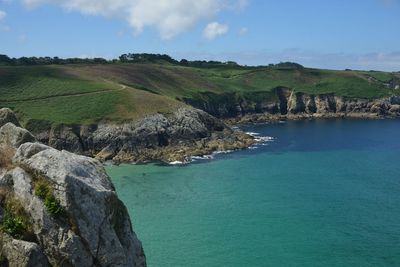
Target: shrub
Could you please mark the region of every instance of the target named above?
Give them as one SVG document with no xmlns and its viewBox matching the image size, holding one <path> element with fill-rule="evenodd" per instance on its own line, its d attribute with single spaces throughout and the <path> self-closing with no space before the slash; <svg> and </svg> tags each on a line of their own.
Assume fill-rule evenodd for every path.
<svg viewBox="0 0 400 267">
<path fill-rule="evenodd" d="M 32 226 L 28 216 L 19 200 L 12 195 L 10 193 L 5 200 L 4 215 L 1 227 L 1 230 L 15 238 L 27 240 L 31 240 L 33 235 Z"/>
<path fill-rule="evenodd" d="M 65 211 L 53 194 L 53 190 L 51 185 L 45 178 L 41 176 L 37 176 L 35 180 L 34 186 L 35 188 L 35 195 L 37 196 L 44 201 L 44 204 L 47 210 L 52 216 L 57 217 L 63 215 Z"/>
<path fill-rule="evenodd" d="M 62 206 L 60 205 L 59 201 L 55 198 L 53 194 L 48 194 L 45 199 L 44 204 L 49 212 L 51 214 L 55 217 L 58 217 L 64 214 L 64 210 Z"/>
<path fill-rule="evenodd" d="M 5 213 L 3 221 L 3 230 L 11 236 L 21 238 L 23 234 L 26 230 L 26 226 L 22 217 L 15 214 L 11 211 L 7 209 L 6 211 L 5 209 Z"/>
<path fill-rule="evenodd" d="M 44 200 L 48 194 L 50 194 L 52 190 L 51 187 L 48 182 L 45 181 L 44 178 L 39 178 L 35 183 L 35 190 L 34 194 L 40 198 L 40 199 Z"/>
</svg>

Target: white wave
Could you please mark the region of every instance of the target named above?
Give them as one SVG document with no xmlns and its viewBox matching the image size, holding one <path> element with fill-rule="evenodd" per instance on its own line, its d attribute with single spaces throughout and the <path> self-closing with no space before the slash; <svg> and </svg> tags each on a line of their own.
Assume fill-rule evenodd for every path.
<svg viewBox="0 0 400 267">
<path fill-rule="evenodd" d="M 261 135 L 260 134 L 255 132 L 246 132 L 246 134 L 247 134 L 254 137 L 257 136 Z"/>
<path fill-rule="evenodd" d="M 204 155 L 202 156 L 192 156 L 191 159 L 192 163 L 193 161 L 202 160 L 207 160 L 215 158 L 211 155 Z"/>
<path fill-rule="evenodd" d="M 213 155 L 222 154 L 232 153 L 234 151 L 232 150 L 227 150 L 223 151 L 215 151 L 211 154 Z"/>
<path fill-rule="evenodd" d="M 179 165 L 186 164 L 184 162 L 180 161 L 172 161 L 174 162 L 169 162 L 170 165 Z"/>
<path fill-rule="evenodd" d="M 275 138 L 274 137 L 266 136 L 257 136 L 259 137 L 255 137 L 255 140 L 259 142 L 265 142 L 263 143 L 267 142 L 271 142 L 275 140 Z"/>
</svg>

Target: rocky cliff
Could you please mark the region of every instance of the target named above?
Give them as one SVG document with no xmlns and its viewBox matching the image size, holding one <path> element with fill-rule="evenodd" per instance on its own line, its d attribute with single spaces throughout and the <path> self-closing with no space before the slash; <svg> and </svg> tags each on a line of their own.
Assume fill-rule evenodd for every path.
<svg viewBox="0 0 400 267">
<path fill-rule="evenodd" d="M 180 108 L 170 115 L 158 114 L 148 116 L 139 121 L 118 124 L 110 123 L 101 123 L 93 125 L 57 126 L 50 129 L 36 134 L 39 141 L 57 149 L 63 149 L 77 153 L 95 157 L 101 160 L 113 160 L 117 162 L 144 162 L 154 160 L 159 160 L 168 162 L 177 161 L 185 161 L 191 156 L 197 156 L 209 154 L 216 150 L 229 150 L 245 148 L 254 143 L 253 138 L 241 132 L 234 131 L 228 127 L 220 120 L 203 111 L 190 108 Z"/>
<path fill-rule="evenodd" d="M 94 159 L 58 150 L 36 142 L 36 138 L 26 130 L 19 127 L 15 117 L 9 109 L 1 109 L 0 114 L 0 259 L 0 266 L 146 266 L 145 256 L 140 242 L 133 231 L 127 210 L 123 203 L 119 200 L 114 188 L 101 163 Z"/>
<path fill-rule="evenodd" d="M 195 98 L 191 98 L 183 99 L 186 103 L 203 110 L 214 116 L 221 118 L 240 118 L 245 116 L 262 115 L 267 119 L 282 118 L 287 118 L 291 119 L 306 117 L 392 117 L 396 117 L 400 116 L 400 96 L 394 96 L 382 99 L 357 99 L 338 96 L 331 94 L 322 94 L 314 95 L 297 92 L 288 88 L 280 87 L 269 93 L 261 92 L 250 93 L 243 95 L 234 93 L 230 94 L 219 95 L 211 93 L 205 93 Z"/>
</svg>

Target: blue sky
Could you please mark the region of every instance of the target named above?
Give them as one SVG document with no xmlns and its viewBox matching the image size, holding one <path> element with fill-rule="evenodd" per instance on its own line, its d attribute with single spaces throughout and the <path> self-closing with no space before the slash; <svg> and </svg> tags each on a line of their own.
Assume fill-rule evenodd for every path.
<svg viewBox="0 0 400 267">
<path fill-rule="evenodd" d="M 25 56 L 98 57 L 114 58 L 123 53 L 133 52 L 165 53 L 177 58 L 198 59 L 233 60 L 243 64 L 253 65 L 273 63 L 284 61 L 294 61 L 312 67 L 339 69 L 349 68 L 400 71 L 400 0 L 337 0 L 333 1 L 297 0 L 162 0 L 155 1 L 143 0 L 0 0 L 0 53 L 16 57 Z"/>
</svg>

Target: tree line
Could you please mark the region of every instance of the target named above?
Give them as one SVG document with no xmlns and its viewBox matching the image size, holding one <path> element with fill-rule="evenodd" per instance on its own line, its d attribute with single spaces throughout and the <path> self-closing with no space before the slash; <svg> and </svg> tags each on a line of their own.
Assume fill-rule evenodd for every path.
<svg viewBox="0 0 400 267">
<path fill-rule="evenodd" d="M 204 60 L 191 60 L 182 59 L 179 61 L 165 54 L 134 53 L 129 53 L 127 54 L 123 54 L 116 59 L 109 60 L 102 58 L 70 58 L 48 57 L 28 57 L 12 58 L 6 55 L 0 55 L 0 65 L 20 66 L 43 65 L 56 65 L 79 64 L 100 64 L 123 63 L 167 63 L 175 65 L 206 68 L 211 67 L 229 67 L 242 68 L 244 67 L 233 61 L 228 61 L 224 62 L 211 60 L 208 61 Z M 269 64 L 268 67 L 283 68 L 304 68 L 300 64 L 289 62 L 283 62 L 276 64 Z"/>
</svg>

